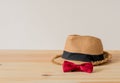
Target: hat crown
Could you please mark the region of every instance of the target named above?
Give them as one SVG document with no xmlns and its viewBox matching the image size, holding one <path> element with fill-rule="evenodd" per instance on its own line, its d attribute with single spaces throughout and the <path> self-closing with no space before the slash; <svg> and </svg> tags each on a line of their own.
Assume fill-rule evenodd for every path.
<svg viewBox="0 0 120 83">
<path fill-rule="evenodd" d="M 103 53 L 103 46 L 101 40 L 99 38 L 91 36 L 87 36 L 73 35 L 69 35 L 67 38 L 64 50 L 70 52 L 76 53 L 80 53 L 94 55 L 98 55 Z"/>
</svg>

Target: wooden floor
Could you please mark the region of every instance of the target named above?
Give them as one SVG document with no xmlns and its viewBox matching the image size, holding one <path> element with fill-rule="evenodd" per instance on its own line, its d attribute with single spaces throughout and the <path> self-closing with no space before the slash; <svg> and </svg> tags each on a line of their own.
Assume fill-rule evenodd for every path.
<svg viewBox="0 0 120 83">
<path fill-rule="evenodd" d="M 113 56 L 112 61 L 103 65 L 97 66 L 94 67 L 94 69 L 93 73 L 89 74 L 89 73 L 80 72 L 76 72 L 64 73 L 62 71 L 62 67 L 51 63 L 51 58 L 57 54 L 59 54 L 63 52 L 61 51 L 53 51 L 45 50 L 47 51 L 31 50 L 0 50 L 0 83 L 120 83 L 120 51 L 109 51 Z"/>
</svg>

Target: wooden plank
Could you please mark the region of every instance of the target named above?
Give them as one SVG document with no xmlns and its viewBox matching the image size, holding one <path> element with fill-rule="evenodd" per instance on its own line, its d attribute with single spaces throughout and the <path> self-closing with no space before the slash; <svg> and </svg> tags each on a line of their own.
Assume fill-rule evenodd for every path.
<svg viewBox="0 0 120 83">
<path fill-rule="evenodd" d="M 52 57 L 58 54 L 61 54 L 62 52 L 63 51 L 55 50 L 0 50 L 0 82 L 3 83 L 46 83 L 50 82 L 55 83 L 120 83 L 120 51 L 109 51 L 113 56 L 112 61 L 103 65 L 97 66 L 94 67 L 94 72 L 90 74 L 82 72 L 77 72 L 63 73 L 62 71 L 62 67 L 58 65 L 56 65 L 52 63 L 51 62 Z"/>
</svg>

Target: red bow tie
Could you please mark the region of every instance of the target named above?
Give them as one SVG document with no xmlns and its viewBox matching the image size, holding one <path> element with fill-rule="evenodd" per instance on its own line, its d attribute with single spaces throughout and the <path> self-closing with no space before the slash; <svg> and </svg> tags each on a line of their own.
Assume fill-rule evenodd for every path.
<svg viewBox="0 0 120 83">
<path fill-rule="evenodd" d="M 68 61 L 64 61 L 63 66 L 63 71 L 66 72 L 80 71 L 90 73 L 93 71 L 93 67 L 92 63 L 88 62 L 89 63 L 85 63 L 78 65 L 77 65 L 73 63 Z"/>
</svg>

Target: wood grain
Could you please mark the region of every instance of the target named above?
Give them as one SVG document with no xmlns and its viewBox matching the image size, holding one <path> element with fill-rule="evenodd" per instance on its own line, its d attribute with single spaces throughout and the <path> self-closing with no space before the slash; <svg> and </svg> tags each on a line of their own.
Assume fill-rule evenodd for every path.
<svg viewBox="0 0 120 83">
<path fill-rule="evenodd" d="M 112 61 L 111 61 L 108 63 L 94 67 L 94 70 L 92 74 L 81 72 L 77 72 L 63 73 L 62 71 L 62 67 L 54 64 L 52 63 L 51 62 L 52 57 L 58 54 L 61 54 L 62 52 L 63 51 L 55 50 L 0 50 L 0 83 L 120 83 L 120 51 L 109 51 L 113 56 Z"/>
</svg>

